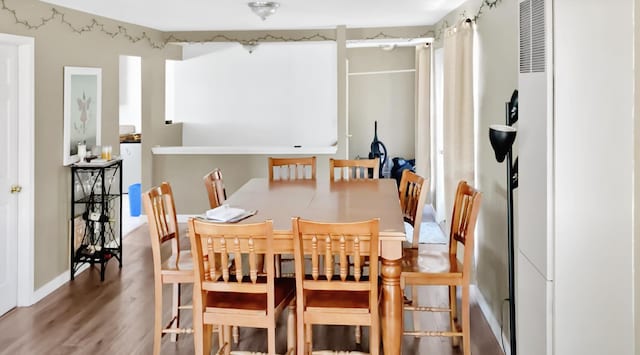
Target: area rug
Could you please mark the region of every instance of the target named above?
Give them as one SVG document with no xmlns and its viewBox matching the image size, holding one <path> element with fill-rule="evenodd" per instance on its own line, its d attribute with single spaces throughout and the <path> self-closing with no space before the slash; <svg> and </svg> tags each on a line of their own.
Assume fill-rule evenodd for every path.
<svg viewBox="0 0 640 355">
<path fill-rule="evenodd" d="M 438 223 L 430 221 L 426 222 L 422 222 L 420 228 L 420 232 L 419 243 L 430 244 L 446 244 L 448 240 Z M 408 242 L 411 243 L 413 235 L 413 227 L 409 224 L 405 222 L 405 230 L 407 237 Z"/>
</svg>

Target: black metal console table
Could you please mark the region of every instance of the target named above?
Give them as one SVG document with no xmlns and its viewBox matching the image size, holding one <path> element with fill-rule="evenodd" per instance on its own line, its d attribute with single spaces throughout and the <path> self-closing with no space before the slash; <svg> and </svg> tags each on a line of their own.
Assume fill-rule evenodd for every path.
<svg viewBox="0 0 640 355">
<path fill-rule="evenodd" d="M 92 265 L 99 264 L 101 278 L 104 282 L 106 264 L 113 258 L 118 259 L 120 269 L 122 264 L 122 159 L 116 159 L 104 162 L 78 163 L 71 165 L 71 226 L 70 230 L 71 240 L 71 264 L 70 271 L 72 281 L 81 266 L 88 263 Z"/>
</svg>

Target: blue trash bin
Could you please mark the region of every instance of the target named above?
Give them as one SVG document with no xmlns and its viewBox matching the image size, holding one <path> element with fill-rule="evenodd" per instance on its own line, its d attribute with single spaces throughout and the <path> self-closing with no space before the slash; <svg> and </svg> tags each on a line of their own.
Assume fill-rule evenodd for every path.
<svg viewBox="0 0 640 355">
<path fill-rule="evenodd" d="M 141 210 L 141 183 L 136 183 L 129 186 L 128 190 L 130 210 L 130 215 L 134 217 L 140 216 Z"/>
</svg>

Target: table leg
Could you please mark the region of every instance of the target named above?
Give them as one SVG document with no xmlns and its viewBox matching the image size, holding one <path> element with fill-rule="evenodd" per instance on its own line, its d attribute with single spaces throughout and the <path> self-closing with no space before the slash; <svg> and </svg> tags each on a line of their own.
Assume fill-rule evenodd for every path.
<svg viewBox="0 0 640 355">
<path fill-rule="evenodd" d="M 381 268 L 382 280 L 381 328 L 382 332 L 383 354 L 387 355 L 397 355 L 401 354 L 401 350 L 403 331 L 402 327 L 403 323 L 402 292 L 400 286 L 401 260 L 392 260 L 382 259 L 382 266 Z"/>
</svg>

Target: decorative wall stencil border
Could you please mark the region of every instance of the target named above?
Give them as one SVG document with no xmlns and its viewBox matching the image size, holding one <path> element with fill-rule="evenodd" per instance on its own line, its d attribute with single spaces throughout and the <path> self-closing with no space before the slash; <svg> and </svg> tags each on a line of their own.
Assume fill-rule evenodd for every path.
<svg viewBox="0 0 640 355">
<path fill-rule="evenodd" d="M 120 36 L 133 43 L 141 41 L 146 41 L 151 48 L 158 49 L 163 49 L 167 44 L 174 43 L 195 43 L 218 42 L 235 42 L 245 45 L 254 45 L 264 41 L 270 41 L 291 42 L 321 40 L 332 41 L 337 39 L 318 33 L 306 36 L 292 37 L 276 36 L 268 33 L 261 36 L 249 39 L 243 39 L 220 34 L 214 35 L 208 38 L 196 41 L 180 38 L 172 34 L 162 41 L 155 41 L 143 31 L 140 35 L 132 35 L 125 26 L 118 25 L 116 29 L 111 30 L 104 24 L 93 18 L 89 25 L 79 25 L 69 22 L 65 17 L 65 13 L 52 6 L 50 15 L 41 17 L 39 20 L 31 21 L 24 18 L 20 18 L 16 10 L 7 6 L 6 0 L 0 0 L 0 10 L 10 13 L 13 17 L 16 24 L 20 24 L 30 30 L 38 30 L 48 24 L 55 19 L 59 19 L 61 23 L 69 27 L 73 32 L 81 35 L 86 32 L 91 32 L 98 31 L 109 37 L 114 38 Z M 469 18 L 475 23 L 484 13 L 484 9 L 492 9 L 498 6 L 503 0 L 483 0 L 475 15 Z M 447 21 L 443 21 L 440 27 L 435 31 L 427 31 L 417 37 L 434 37 L 436 42 L 441 40 L 444 30 L 450 26 Z M 373 36 L 365 38 L 367 39 L 395 38 L 396 37 L 381 32 Z M 464 19 L 468 18 L 464 11 L 459 15 Z"/>
<path fill-rule="evenodd" d="M 38 30 L 56 19 L 71 29 L 72 32 L 82 35 L 86 32 L 93 32 L 98 31 L 109 37 L 114 38 L 120 36 L 133 43 L 136 43 L 143 40 L 147 42 L 151 48 L 158 49 L 163 49 L 167 44 L 180 42 L 181 43 L 230 42 L 237 42 L 243 45 L 253 45 L 263 41 L 272 41 L 291 42 L 320 40 L 335 41 L 335 39 L 318 33 L 306 36 L 292 37 L 276 36 L 268 33 L 264 35 L 250 39 L 242 39 L 220 34 L 201 40 L 193 41 L 171 35 L 162 41 L 155 41 L 143 31 L 140 35 L 132 35 L 128 29 L 124 26 L 118 25 L 116 29 L 111 30 L 107 28 L 108 26 L 100 22 L 94 18 L 91 19 L 90 24 L 84 25 L 80 25 L 72 23 L 65 18 L 65 13 L 52 6 L 49 16 L 40 17 L 39 20 L 29 20 L 19 16 L 17 10 L 10 7 L 6 4 L 6 0 L 0 0 L 0 10 L 10 13 L 13 17 L 16 24 L 20 24 L 30 30 Z"/>
<path fill-rule="evenodd" d="M 326 41 L 335 41 L 335 38 L 333 38 L 317 33 L 311 35 L 298 37 L 291 37 L 277 36 L 267 33 L 267 34 L 257 37 L 249 39 L 243 39 L 232 37 L 222 34 L 217 34 L 204 39 L 195 41 L 177 37 L 172 34 L 165 41 L 165 43 L 196 43 L 219 42 L 223 41 L 226 42 L 237 42 L 243 45 L 254 45 L 264 41 L 277 42 L 288 42 L 311 41 L 323 40 Z"/>
<path fill-rule="evenodd" d="M 30 30 L 38 30 L 57 18 L 59 18 L 61 23 L 67 25 L 74 33 L 81 34 L 88 32 L 98 31 L 112 38 L 121 36 L 133 43 L 145 40 L 153 49 L 163 49 L 166 45 L 168 41 L 160 42 L 156 42 L 144 32 L 138 36 L 131 35 L 126 27 L 118 25 L 116 30 L 108 30 L 105 24 L 98 22 L 94 17 L 89 25 L 76 25 L 70 22 L 65 19 L 65 14 L 57 9 L 52 7 L 49 15 L 40 18 L 39 23 L 20 18 L 16 10 L 7 6 L 6 0 L 0 0 L 1 5 L 0 10 L 11 13 L 14 18 L 16 24 L 20 24 Z"/>
<path fill-rule="evenodd" d="M 498 4 L 502 2 L 502 0 L 483 0 L 482 4 L 481 4 L 473 18 L 471 18 L 473 22 L 476 22 L 478 18 L 479 18 L 483 15 L 483 11 L 485 8 L 492 9 L 498 6 Z"/>
<path fill-rule="evenodd" d="M 479 18 L 483 16 L 485 8 L 490 10 L 496 8 L 503 0 L 483 0 L 479 7 L 474 16 L 468 17 L 465 10 L 460 15 L 460 19 L 464 20 L 468 19 L 476 23 Z M 429 31 L 421 36 L 433 36 L 435 42 L 439 42 L 448 27 L 452 26 L 446 20 L 442 22 L 440 27 L 435 31 Z"/>
</svg>

